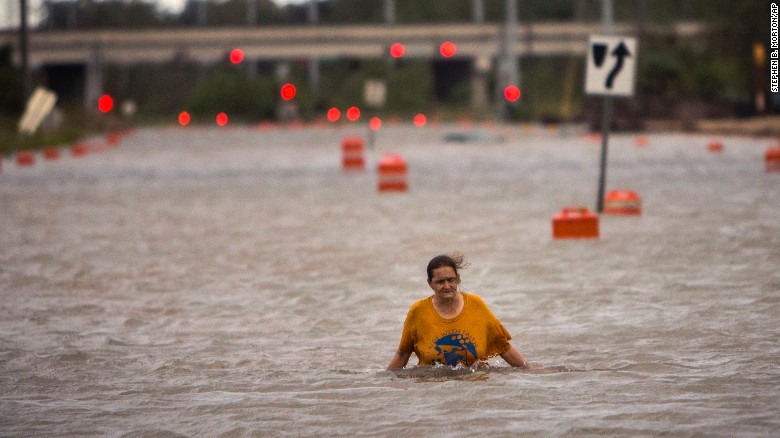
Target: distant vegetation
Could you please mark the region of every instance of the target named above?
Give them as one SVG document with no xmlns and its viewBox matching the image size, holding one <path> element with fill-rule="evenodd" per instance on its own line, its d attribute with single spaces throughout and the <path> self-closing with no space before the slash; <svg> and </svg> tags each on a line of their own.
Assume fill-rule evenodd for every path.
<svg viewBox="0 0 780 438">
<path fill-rule="evenodd" d="M 668 25 L 683 20 L 700 21 L 710 26 L 707 36 L 693 41 L 642 34 L 638 78 L 638 99 L 648 103 L 640 111 L 648 117 L 667 110 L 668 103 L 692 98 L 751 113 L 754 90 L 768 76 L 754 66 L 752 45 L 769 40 L 768 5 L 762 1 L 736 2 L 729 0 L 615 0 L 615 21 L 634 21 L 642 28 L 652 25 Z M 260 65 L 258 75 L 248 75 L 245 67 L 237 68 L 228 62 L 206 68 L 183 61 L 176 65 L 106 66 L 105 89 L 119 100 L 132 99 L 138 104 L 140 119 L 168 118 L 186 108 L 197 118 L 211 117 L 217 109 L 235 113 L 231 120 L 253 120 L 275 118 L 278 99 L 273 67 Z M 72 29 L 183 27 L 192 26 L 247 26 L 306 25 L 310 18 L 307 2 L 281 7 L 269 0 L 257 0 L 253 16 L 247 16 L 247 0 L 208 1 L 203 9 L 198 1 L 190 0 L 179 14 L 161 10 L 150 2 L 114 0 L 46 0 L 46 18 L 39 24 L 40 31 Z M 296 100 L 302 117 L 320 114 L 330 106 L 342 106 L 362 100 L 362 84 L 367 78 L 378 77 L 388 79 L 387 113 L 400 114 L 418 111 L 468 112 L 468 87 L 455 90 L 444 99 L 435 97 L 431 64 L 412 61 L 399 62 L 388 77 L 386 60 L 322 60 L 319 90 L 307 89 L 305 60 L 291 65 L 291 77 L 299 86 Z M 511 114 L 515 119 L 580 120 L 590 107 L 582 90 L 583 60 L 564 57 L 556 59 L 523 58 L 521 62 L 523 101 Z M 519 18 L 521 23 L 548 21 L 599 21 L 601 10 L 601 0 L 520 0 Z M 472 0 L 396 0 L 396 21 L 400 23 L 455 22 L 473 21 Z M 384 0 L 331 0 L 316 2 L 316 14 L 319 25 L 384 22 Z M 19 85 L 20 72 L 11 64 L 10 52 L 7 48 L 0 50 L 0 116 L 6 131 L 21 112 L 23 98 Z M 504 0 L 484 0 L 484 19 L 489 22 L 504 21 Z M 65 118 L 84 127 L 84 118 L 78 115 Z M 77 101 L 65 107 L 78 108 Z"/>
<path fill-rule="evenodd" d="M 270 0 L 255 0 L 255 17 L 247 17 L 247 0 L 207 1 L 205 11 L 200 8 L 201 0 L 189 0 L 181 13 L 174 13 L 156 8 L 153 2 L 114 0 L 47 0 L 44 8 L 49 12 L 41 27 L 50 29 L 123 27 L 128 28 L 207 25 L 211 26 L 246 25 L 249 21 L 262 25 L 307 24 L 309 6 L 307 1 L 281 7 Z M 768 5 L 758 1 L 738 2 L 727 0 L 614 0 L 615 20 L 643 20 L 654 23 L 668 23 L 678 20 L 713 20 L 727 26 L 731 21 L 731 28 L 743 27 L 745 32 L 759 32 L 736 19 L 751 17 L 755 20 L 768 21 Z M 396 21 L 403 23 L 455 22 L 473 21 L 472 0 L 396 0 Z M 601 16 L 601 0 L 522 0 L 518 2 L 520 21 L 544 21 L 599 20 Z M 316 2 L 317 16 L 321 24 L 370 23 L 384 22 L 384 0 L 321 0 Z M 484 0 L 484 19 L 489 22 L 504 21 L 505 0 Z"/>
</svg>

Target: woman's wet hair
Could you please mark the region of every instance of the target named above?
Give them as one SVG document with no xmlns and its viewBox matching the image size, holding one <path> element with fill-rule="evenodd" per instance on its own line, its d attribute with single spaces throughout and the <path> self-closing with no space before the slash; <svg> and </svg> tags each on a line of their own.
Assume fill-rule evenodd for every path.
<svg viewBox="0 0 780 438">
<path fill-rule="evenodd" d="M 459 279 L 459 269 L 467 267 L 469 265 L 464 260 L 463 256 L 459 254 L 453 255 L 439 255 L 433 258 L 429 263 L 427 267 L 428 282 L 432 280 L 434 270 L 443 267 L 452 267 Z"/>
</svg>

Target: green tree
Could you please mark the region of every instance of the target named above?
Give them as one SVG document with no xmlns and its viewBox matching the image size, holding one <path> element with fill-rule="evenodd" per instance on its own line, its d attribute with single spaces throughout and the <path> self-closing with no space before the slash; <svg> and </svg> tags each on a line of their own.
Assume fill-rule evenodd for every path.
<svg viewBox="0 0 780 438">
<path fill-rule="evenodd" d="M 330 2 L 329 11 L 330 20 L 334 23 L 360 23 L 364 24 L 382 22 L 384 21 L 383 8 L 383 0 L 339 0 Z"/>
<path fill-rule="evenodd" d="M 19 113 L 23 106 L 23 102 L 24 98 L 20 79 L 21 77 L 21 72 L 13 66 L 12 59 L 12 50 L 10 46 L 0 47 L 0 112 L 10 114 Z"/>
<path fill-rule="evenodd" d="M 420 23 L 443 22 L 462 22 L 471 20 L 471 0 L 452 0 L 445 2 L 429 1 L 407 0 L 396 0 L 397 10 L 396 15 L 398 21 L 402 23 Z"/>
<path fill-rule="evenodd" d="M 262 77 L 253 79 L 238 71 L 230 71 L 220 70 L 215 72 L 195 89 L 188 105 L 194 115 L 204 117 L 211 117 L 220 112 L 225 112 L 232 116 L 236 115 L 239 119 L 252 120 L 271 118 L 275 116 L 276 103 L 278 102 L 276 88 L 272 79 Z"/>
<path fill-rule="evenodd" d="M 46 0 L 45 5 L 47 13 L 41 27 L 51 29 L 79 28 L 83 29 L 102 28 L 138 28 L 159 27 L 173 22 L 173 18 L 157 9 L 156 5 L 150 1 L 133 0 L 129 1 L 113 0 L 100 1 L 94 0 L 84 0 L 64 2 L 60 1 Z"/>
<path fill-rule="evenodd" d="M 411 113 L 428 110 L 431 103 L 433 84 L 433 78 L 430 65 L 428 63 L 420 61 L 409 62 L 404 63 L 396 68 L 388 88 L 387 108 L 389 111 L 403 113 Z"/>
</svg>

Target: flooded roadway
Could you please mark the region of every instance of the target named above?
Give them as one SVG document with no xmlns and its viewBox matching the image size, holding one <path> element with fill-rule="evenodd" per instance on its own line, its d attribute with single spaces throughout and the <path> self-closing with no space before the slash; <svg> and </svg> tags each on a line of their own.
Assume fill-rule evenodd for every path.
<svg viewBox="0 0 780 438">
<path fill-rule="evenodd" d="M 479 142 L 446 144 L 444 137 L 465 128 L 390 126 L 379 132 L 365 172 L 342 172 L 340 142 L 345 135 L 365 135 L 364 129 L 147 129 L 125 138 L 118 148 L 20 169 L 6 158 L 0 177 L 0 432 L 3 436 L 442 436 L 484 434 L 503 436 L 773 436 L 780 427 L 780 191 L 780 173 L 764 173 L 763 153 L 773 140 L 726 136 L 722 154 L 707 152 L 708 136 L 650 134 L 647 146 L 636 147 L 634 135 L 612 135 L 606 188 L 631 188 L 643 198 L 641 217 L 601 216 L 599 240 L 565 241 L 551 239 L 551 218 L 567 205 L 595 206 L 599 145 L 574 132 L 508 127 L 487 129 Z M 481 295 L 513 336 L 513 344 L 532 362 L 546 366 L 542 373 L 495 368 L 492 372 L 384 372 L 400 338 L 403 320 L 411 302 L 429 295 L 424 266 L 433 255 L 454 251 L 462 252 L 472 265 L 461 273 L 464 289 Z M 374 164 L 383 152 L 401 153 L 409 162 L 409 192 L 401 194 L 378 194 Z"/>
</svg>

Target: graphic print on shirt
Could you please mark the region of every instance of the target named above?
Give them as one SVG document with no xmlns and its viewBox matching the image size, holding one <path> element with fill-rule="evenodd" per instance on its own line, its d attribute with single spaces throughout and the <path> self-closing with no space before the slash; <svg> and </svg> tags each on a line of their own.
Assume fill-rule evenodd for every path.
<svg viewBox="0 0 780 438">
<path fill-rule="evenodd" d="M 434 342 L 433 346 L 439 356 L 432 362 L 441 363 L 450 366 L 454 366 L 461 362 L 465 364 L 472 363 L 477 360 L 477 352 L 476 347 L 471 337 L 468 333 L 457 331 L 452 331 L 442 336 Z"/>
</svg>

